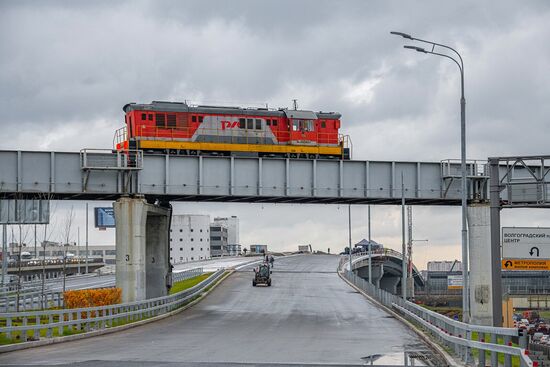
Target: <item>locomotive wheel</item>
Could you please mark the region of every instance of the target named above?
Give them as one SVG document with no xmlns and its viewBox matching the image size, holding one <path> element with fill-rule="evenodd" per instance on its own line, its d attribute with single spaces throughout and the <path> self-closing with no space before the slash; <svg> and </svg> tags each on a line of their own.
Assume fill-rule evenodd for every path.
<svg viewBox="0 0 550 367">
<path fill-rule="evenodd" d="M 190 150 L 189 153 L 189 155 L 197 155 L 198 152 L 195 150 Z"/>
<path fill-rule="evenodd" d="M 316 155 L 314 154 L 308 154 L 308 159 L 315 159 L 316 157 Z"/>
</svg>

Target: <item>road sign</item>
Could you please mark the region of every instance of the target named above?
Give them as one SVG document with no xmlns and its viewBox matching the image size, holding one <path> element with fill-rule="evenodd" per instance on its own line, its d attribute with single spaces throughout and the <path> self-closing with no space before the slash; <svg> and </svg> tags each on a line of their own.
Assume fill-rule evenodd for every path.
<svg viewBox="0 0 550 367">
<path fill-rule="evenodd" d="M 550 260 L 539 260 L 517 259 L 502 259 L 502 269 L 507 270 L 550 270 Z"/>
<path fill-rule="evenodd" d="M 448 275 L 447 277 L 448 289 L 462 289 L 463 287 L 463 276 L 461 275 Z"/>
<path fill-rule="evenodd" d="M 114 228 L 115 226 L 114 207 L 96 207 L 94 212 L 95 216 L 95 228 Z"/>
<path fill-rule="evenodd" d="M 550 259 L 550 228 L 507 227 L 502 227 L 502 258 L 507 259 Z"/>
</svg>

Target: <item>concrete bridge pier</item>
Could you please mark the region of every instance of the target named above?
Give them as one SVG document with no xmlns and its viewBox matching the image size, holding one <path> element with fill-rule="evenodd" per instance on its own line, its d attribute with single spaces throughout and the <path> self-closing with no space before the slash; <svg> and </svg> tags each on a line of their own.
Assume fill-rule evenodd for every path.
<svg viewBox="0 0 550 367">
<path fill-rule="evenodd" d="M 384 267 L 383 263 L 372 262 L 372 277 L 373 277 L 372 281 L 375 286 L 379 288 L 380 286 L 380 282 L 384 274 Z M 366 267 L 361 267 L 356 270 L 358 276 L 367 281 L 368 281 L 368 266 L 364 266 Z"/>
<path fill-rule="evenodd" d="M 398 295 L 398 286 L 401 282 L 401 278 L 397 276 L 386 276 L 381 279 L 380 284 L 380 288 L 395 295 Z"/>
<path fill-rule="evenodd" d="M 136 198 L 122 197 L 113 204 L 116 223 L 116 286 L 122 289 L 122 302 L 138 301 L 167 295 L 169 289 L 171 285 L 171 270 L 169 256 L 169 236 L 171 213 L 171 209 L 147 203 L 144 198 Z"/>
<path fill-rule="evenodd" d="M 470 279 L 470 323 L 480 325 L 493 326 L 492 298 L 493 288 L 491 278 L 491 265 L 490 206 L 486 204 L 474 204 L 468 206 L 468 211 L 469 247 Z"/>
</svg>

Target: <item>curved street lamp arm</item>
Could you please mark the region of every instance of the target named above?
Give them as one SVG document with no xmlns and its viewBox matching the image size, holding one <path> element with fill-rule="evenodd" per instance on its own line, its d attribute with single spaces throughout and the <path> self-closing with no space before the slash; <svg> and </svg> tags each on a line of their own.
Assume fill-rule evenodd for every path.
<svg viewBox="0 0 550 367">
<path fill-rule="evenodd" d="M 435 55 L 447 58 L 455 62 L 459 69 L 461 78 L 461 98 L 464 99 L 464 72 L 463 68 L 459 62 L 454 58 L 448 55 L 430 51 L 425 51 L 426 53 Z"/>
<path fill-rule="evenodd" d="M 443 54 L 431 51 L 426 51 L 426 53 L 435 55 L 447 58 L 451 60 L 455 63 L 456 63 L 462 75 L 463 69 L 460 63 L 454 58 L 445 54 Z"/>
<path fill-rule="evenodd" d="M 460 53 L 453 48 L 449 46 L 442 44 L 417 38 L 413 37 L 410 38 L 413 40 L 414 40 L 425 43 L 430 44 L 434 46 L 438 46 L 441 47 L 446 48 L 452 51 L 459 57 L 460 61 L 460 67 L 462 71 L 463 67 L 463 61 L 461 56 Z M 433 49 L 432 47 L 432 51 L 433 53 Z"/>
</svg>

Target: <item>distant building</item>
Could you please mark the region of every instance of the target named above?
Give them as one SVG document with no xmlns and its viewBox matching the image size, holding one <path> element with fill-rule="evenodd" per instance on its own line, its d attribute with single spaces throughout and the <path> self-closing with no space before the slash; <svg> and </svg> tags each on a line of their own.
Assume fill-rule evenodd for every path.
<svg viewBox="0 0 550 367">
<path fill-rule="evenodd" d="M 253 254 L 258 254 L 263 253 L 263 254 L 267 253 L 267 245 L 264 245 L 257 244 L 253 245 L 250 245 L 250 253 Z"/>
<path fill-rule="evenodd" d="M 44 241 L 37 244 L 37 253 L 35 254 L 33 245 L 24 245 L 22 248 L 22 254 L 30 254 L 32 258 L 43 258 L 44 256 L 47 258 L 63 258 L 65 254 L 68 257 L 77 257 L 86 258 L 86 246 L 83 244 L 78 246 L 73 242 L 64 246 L 60 243 L 51 241 Z M 114 265 L 116 262 L 116 249 L 115 245 L 88 245 L 88 258 L 101 258 L 106 265 Z M 12 246 L 10 246 L 10 256 L 15 257 L 19 254 L 19 250 L 16 243 Z"/>
<path fill-rule="evenodd" d="M 220 223 L 211 223 L 210 226 L 210 251 L 212 257 L 218 257 L 225 256 L 229 255 L 228 244 L 228 234 L 227 225 Z"/>
<path fill-rule="evenodd" d="M 311 245 L 298 245 L 298 251 L 304 253 L 311 253 Z"/>
<path fill-rule="evenodd" d="M 210 239 L 210 215 L 195 215 L 185 214 L 183 215 L 174 215 L 172 218 L 170 233 L 170 262 L 174 264 L 211 258 Z"/>
<path fill-rule="evenodd" d="M 462 264 L 460 261 L 456 260 L 454 261 L 429 261 L 427 264 L 427 270 L 430 272 L 451 272 L 449 271 L 457 272 L 461 272 L 462 270 Z"/>
<path fill-rule="evenodd" d="M 214 218 L 213 225 L 218 225 L 225 226 L 227 230 L 227 250 L 222 255 L 237 256 L 241 254 L 241 247 L 239 237 L 239 219 L 235 215 L 230 217 L 218 217 Z"/>
<path fill-rule="evenodd" d="M 238 256 L 242 254 L 241 245 L 239 244 L 232 244 L 234 245 L 229 244 L 227 245 L 228 255 L 231 256 Z"/>
</svg>

